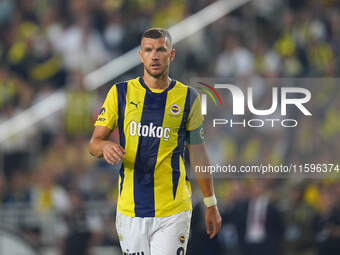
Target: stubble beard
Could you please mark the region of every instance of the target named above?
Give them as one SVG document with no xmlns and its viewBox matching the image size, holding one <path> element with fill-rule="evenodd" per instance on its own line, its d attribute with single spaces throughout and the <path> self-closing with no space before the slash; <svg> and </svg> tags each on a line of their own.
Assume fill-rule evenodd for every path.
<svg viewBox="0 0 340 255">
<path fill-rule="evenodd" d="M 165 74 L 167 69 L 167 67 L 164 68 L 161 72 L 157 74 L 153 74 L 150 69 L 149 70 L 146 66 L 145 68 L 146 72 L 152 77 L 156 79 L 162 78 Z"/>
</svg>

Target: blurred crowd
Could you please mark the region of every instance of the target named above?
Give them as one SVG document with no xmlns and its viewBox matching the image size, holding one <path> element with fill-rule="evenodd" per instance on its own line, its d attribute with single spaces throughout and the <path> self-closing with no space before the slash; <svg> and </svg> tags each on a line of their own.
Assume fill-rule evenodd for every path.
<svg viewBox="0 0 340 255">
<path fill-rule="evenodd" d="M 189 244 L 189 254 L 230 254 L 235 255 L 276 254 L 299 255 L 326 254 L 337 254 L 339 248 L 340 232 L 340 202 L 339 197 L 340 183 L 333 180 L 326 180 L 322 182 L 307 180 L 297 183 L 288 183 L 281 179 L 259 179 L 237 180 L 233 179 L 227 182 L 219 180 L 217 192 L 220 198 L 219 202 L 222 213 L 223 225 L 219 236 L 211 241 L 206 235 L 203 224 L 204 218 L 203 206 L 198 203 L 193 211 L 192 230 L 192 238 Z"/>
<path fill-rule="evenodd" d="M 0 122 L 4 122 L 60 89 L 66 90 L 66 106 L 63 111 L 54 113 L 26 132 L 14 135 L 0 145 L 0 207 L 0 215 L 14 216 L 7 208 L 30 209 L 36 217 L 15 221 L 16 227 L 39 248 L 49 245 L 61 246 L 61 254 L 84 254 L 88 247 L 99 245 L 118 245 L 113 223 L 116 196 L 117 168 L 109 166 L 102 160 L 96 160 L 88 154 L 87 147 L 94 120 L 106 93 L 114 82 L 135 77 L 143 73 L 140 65 L 94 92 L 86 91 L 84 83 L 85 75 L 138 45 L 143 31 L 150 26 L 169 27 L 216 1 L 212 0 L 105 0 L 101 1 L 89 0 L 0 0 Z M 299 127 L 290 129 L 274 128 L 265 129 L 229 128 L 206 129 L 207 148 L 212 162 L 233 164 L 280 163 L 339 163 L 340 147 L 340 100 L 340 86 L 334 78 L 340 75 L 340 7 L 336 0 L 288 0 L 254 0 L 215 22 L 194 35 L 175 45 L 177 55 L 171 67 L 171 76 L 187 84 L 202 77 L 218 77 L 222 79 L 235 79 L 245 86 L 253 86 L 256 90 L 255 105 L 268 106 L 272 91 L 266 81 L 283 77 L 292 79 L 307 78 L 299 86 L 311 89 L 312 99 L 308 106 L 314 118 L 302 117 L 295 111 L 288 112 L 290 117 L 299 119 Z M 194 188 L 193 200 L 195 206 L 188 254 L 202 255 L 211 254 L 286 254 L 291 255 L 336 254 L 340 241 L 340 187 L 337 178 L 317 179 L 291 179 L 242 180 L 216 179 L 216 186 L 224 223 L 220 236 L 208 243 L 202 222 L 201 196 L 198 187 Z M 118 133 L 114 132 L 111 139 L 118 140 Z M 206 117 L 205 125 L 211 122 L 211 116 Z M 253 221 L 247 215 L 257 215 Z M 45 233 L 50 228 L 54 229 L 53 233 Z M 0 225 L 6 225 L 6 221 L 0 221 Z"/>
</svg>

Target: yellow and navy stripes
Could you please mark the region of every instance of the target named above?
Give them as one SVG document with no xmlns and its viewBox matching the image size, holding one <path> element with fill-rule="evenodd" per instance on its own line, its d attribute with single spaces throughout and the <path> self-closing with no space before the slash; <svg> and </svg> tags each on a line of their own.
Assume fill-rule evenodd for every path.
<svg viewBox="0 0 340 255">
<path fill-rule="evenodd" d="M 119 187 L 118 210 L 122 214 L 133 217 L 155 217 L 169 216 L 184 211 L 192 209 L 190 198 L 190 185 L 187 179 L 183 159 L 184 146 L 191 131 L 201 129 L 203 118 L 201 113 L 199 97 L 195 90 L 173 79 L 168 88 L 162 91 L 150 90 L 141 77 L 131 80 L 114 85 L 109 92 L 95 125 L 101 125 L 113 129 L 118 126 L 120 137 L 120 144 L 126 151 L 119 174 Z"/>
</svg>

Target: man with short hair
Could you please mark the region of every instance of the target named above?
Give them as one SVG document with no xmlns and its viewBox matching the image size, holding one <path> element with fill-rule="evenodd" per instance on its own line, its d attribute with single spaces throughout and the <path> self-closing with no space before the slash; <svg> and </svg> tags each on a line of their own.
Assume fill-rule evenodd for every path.
<svg viewBox="0 0 340 255">
<path fill-rule="evenodd" d="M 116 226 L 123 254 L 158 255 L 180 255 L 185 254 L 188 240 L 192 208 L 191 201 L 191 188 L 186 174 L 183 158 L 185 143 L 188 147 L 192 166 L 200 166 L 209 165 L 209 161 L 205 147 L 202 132 L 203 117 L 201 113 L 201 106 L 200 99 L 195 90 L 169 77 L 169 66 L 175 55 L 169 31 L 159 28 L 150 28 L 143 33 L 139 55 L 144 67 L 144 75 L 135 79 L 115 84 L 110 90 L 98 116 L 89 146 L 90 153 L 97 157 L 103 157 L 108 163 L 113 165 L 122 162 L 119 177 L 119 194 L 117 208 Z M 217 234 L 221 226 L 221 219 L 217 206 L 211 175 L 196 176 L 204 197 L 204 202 L 207 208 L 205 217 L 207 230 L 207 234 L 212 238 Z M 114 143 L 108 139 L 111 133 L 118 126 L 120 137 L 120 144 Z"/>
</svg>

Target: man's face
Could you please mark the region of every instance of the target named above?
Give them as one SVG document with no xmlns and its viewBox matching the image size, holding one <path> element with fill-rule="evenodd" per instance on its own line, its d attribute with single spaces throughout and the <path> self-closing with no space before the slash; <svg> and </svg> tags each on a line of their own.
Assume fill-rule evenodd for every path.
<svg viewBox="0 0 340 255">
<path fill-rule="evenodd" d="M 141 49 L 139 53 L 141 60 L 147 73 L 153 77 L 157 78 L 161 76 L 168 71 L 170 63 L 175 57 L 175 50 L 170 48 L 170 44 L 167 38 L 160 38 L 156 39 L 148 38 L 143 38 L 141 44 Z"/>
</svg>

